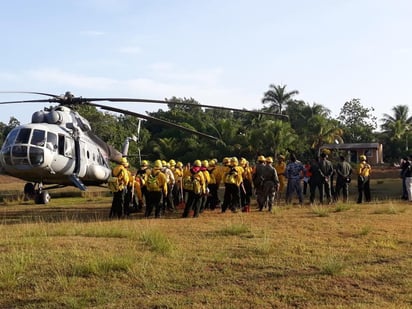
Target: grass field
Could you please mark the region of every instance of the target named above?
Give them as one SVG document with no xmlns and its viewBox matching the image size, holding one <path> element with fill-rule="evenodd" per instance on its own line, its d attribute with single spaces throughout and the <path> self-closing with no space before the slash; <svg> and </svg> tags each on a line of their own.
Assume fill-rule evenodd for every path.
<svg viewBox="0 0 412 309">
<path fill-rule="evenodd" d="M 382 179 L 372 181 L 373 203 L 355 204 L 353 194 L 350 203 L 327 206 L 286 206 L 282 203 L 271 212 L 258 212 L 253 204 L 251 213 L 225 213 L 206 211 L 198 218 L 180 219 L 180 213 L 168 213 L 163 219 L 143 219 L 141 213 L 133 214 L 129 219 L 107 220 L 111 198 L 98 193 L 82 197 L 54 198 L 49 205 L 35 205 L 31 202 L 9 201 L 0 206 L 0 291 L 0 308 L 412 308 L 412 203 L 399 201 L 400 179 Z"/>
</svg>

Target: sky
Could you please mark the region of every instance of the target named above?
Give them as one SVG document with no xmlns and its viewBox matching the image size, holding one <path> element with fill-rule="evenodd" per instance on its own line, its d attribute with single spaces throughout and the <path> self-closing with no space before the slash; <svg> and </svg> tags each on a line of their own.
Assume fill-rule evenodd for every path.
<svg viewBox="0 0 412 309">
<path fill-rule="evenodd" d="M 287 86 L 286 91 L 300 91 L 295 98 L 311 104 L 321 104 L 330 110 L 332 118 L 338 116 L 345 102 L 357 98 L 365 108 L 374 109 L 373 115 L 380 119 L 386 114 L 393 115 L 392 107 L 407 104 L 412 112 L 412 34 L 412 1 L 408 0 L 248 0 L 39 0 L 2 1 L 0 9 L 0 91 L 31 91 L 60 94 L 70 91 L 77 96 L 90 97 L 126 97 L 152 99 L 178 98 L 193 98 L 202 104 L 251 109 L 263 108 L 262 99 L 270 84 Z M 7 124 L 13 115 L 22 123 L 30 122 L 33 112 L 43 109 L 44 104 L 0 105 L 0 121 Z M 166 110 L 168 106 L 143 104 L 123 104 L 118 106 L 142 113 L 162 108 Z M 31 95 L 0 93 L 0 101 L 45 98 Z"/>
</svg>

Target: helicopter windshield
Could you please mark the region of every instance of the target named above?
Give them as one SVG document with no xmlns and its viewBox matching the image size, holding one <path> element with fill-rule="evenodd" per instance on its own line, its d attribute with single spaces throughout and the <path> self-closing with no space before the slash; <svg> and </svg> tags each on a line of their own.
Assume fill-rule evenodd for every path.
<svg viewBox="0 0 412 309">
<path fill-rule="evenodd" d="M 3 146 L 3 149 L 7 149 L 11 144 L 13 144 L 18 132 L 20 131 L 17 129 L 13 129 L 8 135 L 5 142 Z"/>
<path fill-rule="evenodd" d="M 44 150 L 41 148 L 45 147 L 46 143 L 50 145 L 52 151 L 57 144 L 57 135 L 47 131 L 47 141 L 46 138 L 46 131 L 37 129 L 25 128 L 20 129 L 15 129 L 10 132 L 2 148 L 2 154 L 6 163 L 10 165 L 41 165 L 44 161 Z"/>
<path fill-rule="evenodd" d="M 24 128 L 20 129 L 19 133 L 15 141 L 15 144 L 28 144 L 29 139 L 30 137 L 31 129 L 29 128 Z"/>
<path fill-rule="evenodd" d="M 31 140 L 31 144 L 33 145 L 40 146 L 44 146 L 45 142 L 45 131 L 43 130 L 34 129 L 33 132 Z"/>
</svg>

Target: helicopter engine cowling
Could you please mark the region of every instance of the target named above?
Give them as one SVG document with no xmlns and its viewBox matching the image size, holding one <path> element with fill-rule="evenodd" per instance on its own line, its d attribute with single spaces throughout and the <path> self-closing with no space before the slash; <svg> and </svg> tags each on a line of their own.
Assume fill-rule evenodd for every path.
<svg viewBox="0 0 412 309">
<path fill-rule="evenodd" d="M 86 178 L 96 179 L 101 181 L 105 181 L 106 180 L 110 177 L 111 173 L 111 170 L 102 166 L 98 165 L 91 165 L 87 167 Z"/>
</svg>

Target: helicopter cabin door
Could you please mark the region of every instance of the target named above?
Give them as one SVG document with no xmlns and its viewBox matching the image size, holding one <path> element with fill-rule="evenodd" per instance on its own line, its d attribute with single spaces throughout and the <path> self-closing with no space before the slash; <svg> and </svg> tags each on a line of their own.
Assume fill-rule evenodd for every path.
<svg viewBox="0 0 412 309">
<path fill-rule="evenodd" d="M 86 169 L 85 153 L 84 146 L 84 142 L 76 141 L 70 136 L 62 134 L 58 134 L 58 140 L 57 147 L 58 157 L 55 161 L 53 165 L 53 170 L 63 172 L 67 175 L 77 174 L 80 177 L 84 176 Z"/>
<path fill-rule="evenodd" d="M 76 157 L 76 163 L 77 161 L 75 172 L 79 177 L 83 177 L 85 176 L 87 171 L 88 159 L 86 155 L 87 151 L 86 147 L 86 143 L 82 140 L 75 142 L 75 147 L 79 147 L 79 149 L 75 149 Z"/>
</svg>

